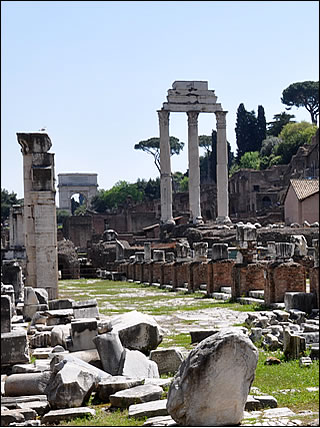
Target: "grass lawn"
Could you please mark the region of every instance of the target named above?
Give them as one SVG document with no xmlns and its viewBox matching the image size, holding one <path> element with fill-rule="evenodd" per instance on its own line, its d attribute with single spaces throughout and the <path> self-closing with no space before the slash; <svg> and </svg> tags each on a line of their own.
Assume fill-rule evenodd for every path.
<svg viewBox="0 0 320 428">
<path fill-rule="evenodd" d="M 179 311 L 193 311 L 217 307 L 231 309 L 237 311 L 255 311 L 260 309 L 255 305 L 243 305 L 226 301 L 216 301 L 204 297 L 202 293 L 185 294 L 181 292 L 177 293 L 141 284 L 95 279 L 82 279 L 78 280 L 65 280 L 59 281 L 59 298 L 71 298 L 75 300 L 82 300 L 96 298 L 98 303 L 100 313 L 109 316 L 126 312 L 132 310 L 137 310 L 150 315 L 169 315 Z M 310 367 L 299 367 L 299 360 L 285 361 L 281 352 L 269 352 L 259 349 L 259 358 L 254 381 L 252 386 L 257 387 L 262 393 L 274 396 L 278 402 L 278 407 L 288 407 L 295 413 L 306 410 L 317 412 L 319 407 L 319 391 L 308 391 L 307 388 L 319 387 L 319 361 L 314 361 Z M 59 424 L 65 426 L 142 426 L 145 419 L 128 418 L 128 410 L 114 410 L 110 409 L 110 403 L 94 403 L 91 398 L 90 406 L 96 409 L 96 416 L 87 420 L 82 418 Z M 173 346 L 182 347 L 189 351 L 194 348 L 190 341 L 190 333 L 173 333 L 164 337 L 163 341 L 159 346 L 160 348 Z M 264 363 L 268 356 L 275 356 L 283 361 L 280 365 L 265 365 Z M 184 320 L 185 325 L 192 324 L 192 320 Z"/>
</svg>

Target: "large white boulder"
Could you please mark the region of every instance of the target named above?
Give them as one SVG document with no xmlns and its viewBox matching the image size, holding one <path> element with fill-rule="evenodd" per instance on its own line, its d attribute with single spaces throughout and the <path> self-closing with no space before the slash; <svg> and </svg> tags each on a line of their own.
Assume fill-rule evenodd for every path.
<svg viewBox="0 0 320 428">
<path fill-rule="evenodd" d="M 124 347 L 133 350 L 137 350 L 147 354 L 152 350 L 157 348 L 157 346 L 161 343 L 163 335 L 161 328 L 152 316 L 135 311 L 132 311 L 115 317 L 111 319 L 112 331 L 114 333 L 118 333 L 121 342 Z"/>
<path fill-rule="evenodd" d="M 186 426 L 228 426 L 239 424 L 243 416 L 244 409 L 249 391 L 254 378 L 258 357 L 258 351 L 246 334 L 239 329 L 226 328 L 215 334 L 210 336 L 199 343 L 182 363 L 169 389 L 167 405 L 168 412 L 177 423 Z"/>
</svg>

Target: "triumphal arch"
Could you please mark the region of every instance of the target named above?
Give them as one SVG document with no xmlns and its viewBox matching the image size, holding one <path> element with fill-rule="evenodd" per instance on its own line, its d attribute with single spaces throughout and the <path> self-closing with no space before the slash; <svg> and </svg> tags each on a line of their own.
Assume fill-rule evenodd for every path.
<svg viewBox="0 0 320 428">
<path fill-rule="evenodd" d="M 59 173 L 58 176 L 59 200 L 59 208 L 71 212 L 71 199 L 73 195 L 78 194 L 82 195 L 86 202 L 86 205 L 89 206 L 91 198 L 97 194 L 98 183 L 97 185 L 97 173 Z"/>
<path fill-rule="evenodd" d="M 200 176 L 198 130 L 198 119 L 199 113 L 215 113 L 216 118 L 217 138 L 217 205 L 218 215 L 216 219 L 216 223 L 230 223 L 230 219 L 228 215 L 228 184 L 226 124 L 226 117 L 227 111 L 224 111 L 220 103 L 217 103 L 217 97 L 214 90 L 208 90 L 208 81 L 175 81 L 172 85 L 172 89 L 168 89 L 167 102 L 164 102 L 162 108 L 158 110 L 160 133 L 161 207 L 161 224 L 174 224 L 172 212 L 172 182 L 169 137 L 169 120 L 170 112 L 183 112 L 187 113 L 188 123 L 188 152 L 190 220 L 195 224 L 199 224 L 203 223 L 200 205 Z"/>
</svg>

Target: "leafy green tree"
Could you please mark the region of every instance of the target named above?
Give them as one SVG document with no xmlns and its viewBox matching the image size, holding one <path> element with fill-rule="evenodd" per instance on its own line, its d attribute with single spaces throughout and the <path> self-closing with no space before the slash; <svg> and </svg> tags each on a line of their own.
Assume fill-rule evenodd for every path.
<svg viewBox="0 0 320 428">
<path fill-rule="evenodd" d="M 154 158 L 155 165 L 160 173 L 160 137 L 153 137 L 146 140 L 141 141 L 133 146 L 135 150 L 141 150 L 150 155 Z M 171 156 L 175 154 L 179 154 L 183 150 L 184 142 L 179 141 L 177 137 L 169 136 L 170 148 L 170 152 Z"/>
<path fill-rule="evenodd" d="M 304 121 L 297 123 L 289 123 L 285 125 L 281 132 L 279 136 L 282 141 L 274 147 L 274 156 L 281 156 L 280 164 L 288 164 L 291 160 L 292 156 L 296 154 L 299 147 L 305 144 L 310 144 L 312 138 L 315 134 L 317 130 L 317 126 Z"/>
<path fill-rule="evenodd" d="M 284 112 L 279 113 L 281 114 L 277 114 L 273 116 L 273 121 L 267 123 L 267 135 L 277 137 L 280 133 L 283 127 L 288 123 L 295 123 L 295 121 L 291 120 L 296 116 L 294 115 L 288 114 Z"/>
<path fill-rule="evenodd" d="M 260 168 L 260 155 L 258 151 L 254 151 L 256 152 L 247 152 L 240 158 L 239 165 L 240 168 L 252 169 L 259 170 Z"/>
<path fill-rule="evenodd" d="M 98 212 L 104 212 L 109 209 L 117 208 L 124 203 L 129 199 L 135 202 L 140 202 L 143 198 L 143 191 L 139 190 L 136 183 L 132 184 L 125 181 L 118 181 L 111 189 L 107 190 L 100 189 L 97 194 L 93 197 L 91 201 L 91 205 L 94 210 Z"/>
<path fill-rule="evenodd" d="M 273 163 L 274 165 L 274 151 L 276 146 L 282 141 L 280 138 L 272 136 L 268 136 L 264 141 L 263 139 L 262 145 L 260 151 L 260 168 L 261 170 L 269 168 Z"/>
<path fill-rule="evenodd" d="M 283 90 L 281 100 L 282 103 L 288 106 L 287 110 L 289 110 L 294 106 L 298 108 L 304 106 L 311 116 L 311 121 L 313 124 L 317 124 L 317 119 L 319 112 L 319 81 L 305 81 L 303 82 L 297 82 L 290 85 L 285 89 Z"/>
<path fill-rule="evenodd" d="M 1 223 L 2 223 L 9 218 L 10 210 L 10 209 L 12 205 L 21 204 L 23 203 L 23 199 L 19 199 L 17 198 L 17 194 L 12 191 L 10 194 L 6 189 L 1 188 Z"/>
</svg>

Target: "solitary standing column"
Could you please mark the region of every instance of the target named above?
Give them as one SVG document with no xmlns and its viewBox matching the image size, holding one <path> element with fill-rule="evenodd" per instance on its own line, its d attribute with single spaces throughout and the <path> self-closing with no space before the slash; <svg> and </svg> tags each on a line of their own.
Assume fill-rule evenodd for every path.
<svg viewBox="0 0 320 428">
<path fill-rule="evenodd" d="M 201 214 L 200 199 L 200 173 L 199 154 L 198 131 L 198 118 L 199 112 L 195 111 L 190 111 L 192 112 L 187 112 L 188 118 L 188 153 L 189 175 L 189 196 L 190 216 L 190 220 L 195 224 L 202 224 L 203 222 Z"/>
<path fill-rule="evenodd" d="M 227 111 L 216 111 L 217 143 L 217 211 L 218 215 L 216 219 L 216 223 L 231 223 L 229 216 L 228 187 L 228 170 L 227 166 L 228 162 L 227 150 L 226 127 L 226 117 Z"/>
<path fill-rule="evenodd" d="M 50 138 L 46 133 L 17 133 L 18 144 L 20 144 L 23 157 L 24 191 L 24 227 L 26 254 L 26 286 L 46 289 L 50 300 L 58 298 L 58 268 L 57 245 L 57 234 L 54 174 L 54 154 L 48 152 L 52 145 Z"/>
<path fill-rule="evenodd" d="M 161 200 L 161 224 L 174 224 L 172 212 L 172 189 L 171 166 L 170 151 L 169 128 L 169 111 L 165 110 L 158 110 L 160 133 L 160 158 Z"/>
</svg>

